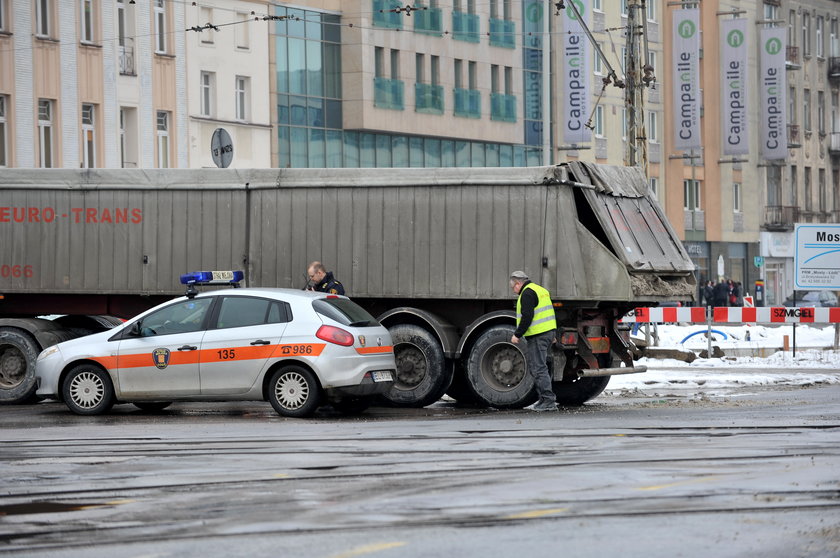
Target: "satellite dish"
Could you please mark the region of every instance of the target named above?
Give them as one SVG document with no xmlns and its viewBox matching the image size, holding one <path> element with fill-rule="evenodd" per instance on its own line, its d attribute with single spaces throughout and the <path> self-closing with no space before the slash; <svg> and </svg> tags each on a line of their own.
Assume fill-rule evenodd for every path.
<svg viewBox="0 0 840 558">
<path fill-rule="evenodd" d="M 233 149 L 232 140 L 228 132 L 222 128 L 217 128 L 213 133 L 211 141 L 211 155 L 213 160 L 217 167 L 222 168 L 227 168 L 233 160 Z"/>
</svg>

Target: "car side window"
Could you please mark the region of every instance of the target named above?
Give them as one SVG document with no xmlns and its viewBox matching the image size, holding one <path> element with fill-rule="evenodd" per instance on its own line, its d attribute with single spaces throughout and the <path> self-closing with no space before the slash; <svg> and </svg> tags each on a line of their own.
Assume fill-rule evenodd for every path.
<svg viewBox="0 0 840 558">
<path fill-rule="evenodd" d="M 214 328 L 220 329 L 224 328 L 241 327 L 275 323 L 281 323 L 289 321 L 288 316 L 288 310 L 285 303 L 279 301 L 254 297 L 231 296 L 222 298 L 218 317 Z"/>
<path fill-rule="evenodd" d="M 212 302 L 212 298 L 202 298 L 183 301 L 163 308 L 144 317 L 140 323 L 140 330 L 141 336 L 146 337 L 150 336 L 192 332 L 201 330 L 206 316 Z"/>
</svg>

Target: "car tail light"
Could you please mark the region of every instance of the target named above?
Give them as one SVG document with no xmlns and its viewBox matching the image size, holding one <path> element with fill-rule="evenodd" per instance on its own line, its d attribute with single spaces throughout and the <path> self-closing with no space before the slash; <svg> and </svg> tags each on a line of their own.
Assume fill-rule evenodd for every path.
<svg viewBox="0 0 840 558">
<path fill-rule="evenodd" d="M 325 341 L 343 346 L 351 346 L 354 342 L 354 338 L 352 334 L 340 328 L 323 324 L 316 333 L 316 337 Z"/>
</svg>

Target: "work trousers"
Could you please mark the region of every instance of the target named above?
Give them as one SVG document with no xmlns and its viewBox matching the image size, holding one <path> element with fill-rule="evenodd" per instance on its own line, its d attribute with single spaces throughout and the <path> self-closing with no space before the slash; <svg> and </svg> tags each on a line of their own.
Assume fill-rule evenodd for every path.
<svg viewBox="0 0 840 558">
<path fill-rule="evenodd" d="M 546 332 L 522 338 L 526 341 L 525 353 L 528 370 L 534 381 L 540 402 L 545 403 L 552 403 L 556 402 L 556 396 L 552 389 L 552 381 L 547 364 L 548 352 L 551 345 L 555 337 L 555 330 Z"/>
</svg>

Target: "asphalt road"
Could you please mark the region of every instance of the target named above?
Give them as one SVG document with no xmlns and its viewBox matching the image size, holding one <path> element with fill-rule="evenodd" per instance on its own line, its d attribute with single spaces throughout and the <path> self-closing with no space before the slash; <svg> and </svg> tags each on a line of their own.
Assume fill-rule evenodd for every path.
<svg viewBox="0 0 840 558">
<path fill-rule="evenodd" d="M 840 556 L 840 385 L 805 388 L 754 389 L 719 397 L 663 397 L 645 393 L 600 397 L 583 407 L 552 414 L 471 409 L 440 402 L 426 409 L 373 408 L 361 417 L 347 418 L 325 411 L 312 420 L 279 418 L 267 403 L 178 404 L 160 413 L 145 413 L 123 404 L 104 417 L 76 417 L 59 403 L 0 407 L 0 555 L 113 557 L 216 556 L 286 556 L 321 558 L 391 557 L 707 556 Z"/>
</svg>

